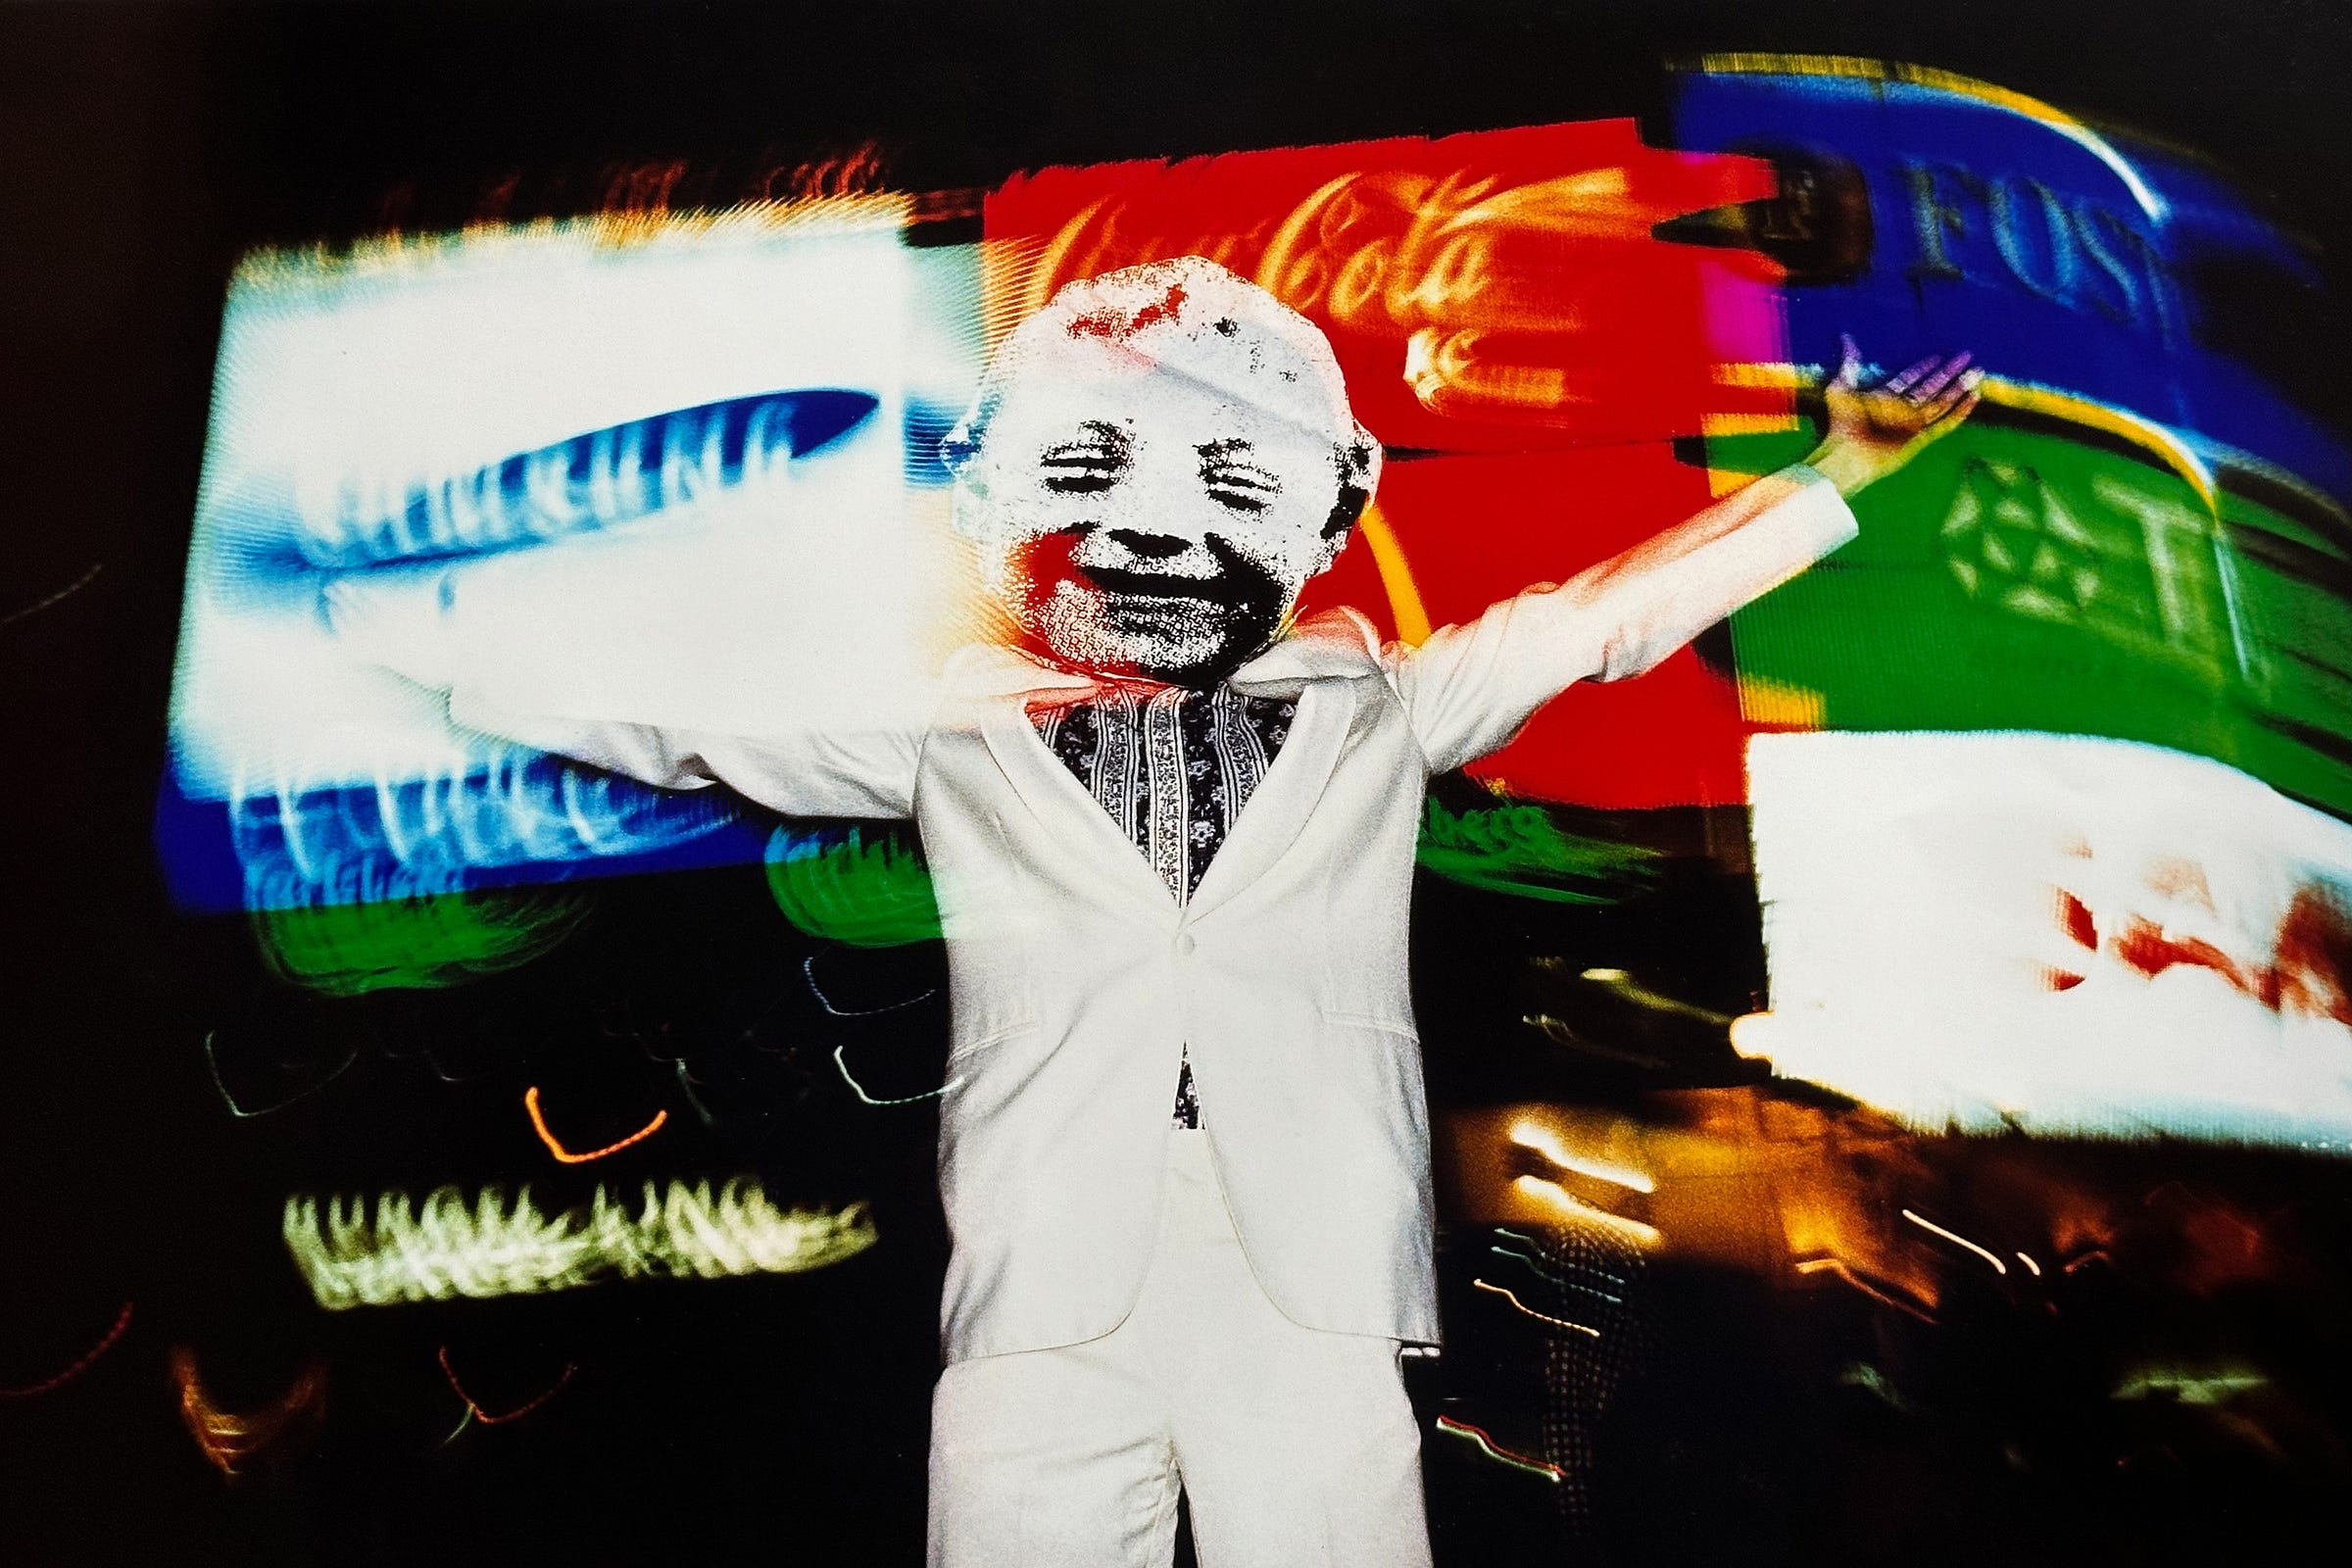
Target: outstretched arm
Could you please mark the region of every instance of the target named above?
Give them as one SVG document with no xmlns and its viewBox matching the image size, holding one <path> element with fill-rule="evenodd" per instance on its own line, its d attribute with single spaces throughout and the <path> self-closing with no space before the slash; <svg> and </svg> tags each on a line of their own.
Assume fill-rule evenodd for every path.
<svg viewBox="0 0 2352 1568">
<path fill-rule="evenodd" d="M 698 726 L 636 722 L 576 711 L 502 689 L 495 669 L 469 646 L 459 603 L 466 589 L 462 567 L 362 570 L 331 575 L 321 589 L 320 613 L 347 652 L 446 697 L 450 719 L 457 726 L 564 757 L 661 787 L 691 790 L 721 781 L 746 797 L 782 814 L 885 818 L 909 816 L 927 702 L 920 693 L 899 692 L 864 703 L 845 696 L 778 714 L 772 732 L 751 735 Z M 856 683 L 855 669 L 831 672 L 836 683 Z"/>
<path fill-rule="evenodd" d="M 1496 605 L 1472 623 L 1446 627 L 1393 664 L 1392 675 L 1434 771 L 1455 767 L 1506 743 L 1542 704 L 1580 679 L 1625 679 L 1653 667 L 1707 627 L 1851 539 L 1858 530 L 1844 499 L 1899 468 L 1924 446 L 1957 426 L 1975 406 L 1980 372 L 1969 368 L 1969 355 L 1924 360 L 1871 387 L 1863 385 L 1859 356 L 1849 337 L 1840 368 L 1826 387 L 1830 422 L 1823 442 L 1805 462 L 1755 481 L 1684 521 L 1556 586 L 1545 584 Z"/>
</svg>

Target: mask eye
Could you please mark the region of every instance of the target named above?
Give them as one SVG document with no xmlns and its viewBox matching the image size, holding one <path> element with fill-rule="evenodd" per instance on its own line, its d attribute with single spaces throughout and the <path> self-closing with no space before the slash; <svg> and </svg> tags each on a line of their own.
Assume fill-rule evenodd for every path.
<svg viewBox="0 0 2352 1568">
<path fill-rule="evenodd" d="M 1203 465 L 1201 477 L 1212 499 L 1233 511 L 1251 514 L 1263 512 L 1282 489 L 1280 482 L 1271 472 L 1253 466 L 1226 461 Z"/>
<path fill-rule="evenodd" d="M 1124 432 L 1111 425 L 1090 421 L 1085 438 L 1049 448 L 1040 458 L 1040 468 L 1046 489 L 1058 494 L 1092 494 L 1108 490 L 1123 478 L 1132 463 L 1130 444 Z"/>
<path fill-rule="evenodd" d="M 1044 482 L 1047 489 L 1057 494 L 1092 494 L 1108 490 L 1118 482 L 1124 465 L 1075 465 L 1059 466 L 1050 463 L 1045 466 Z"/>
</svg>

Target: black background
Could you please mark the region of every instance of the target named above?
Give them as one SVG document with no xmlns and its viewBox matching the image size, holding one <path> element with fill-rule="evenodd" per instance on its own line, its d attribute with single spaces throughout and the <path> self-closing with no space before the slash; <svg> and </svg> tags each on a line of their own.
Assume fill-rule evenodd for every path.
<svg viewBox="0 0 2352 1568">
<path fill-rule="evenodd" d="M 276 1207 L 289 1189 L 512 1177 L 529 1162 L 502 1086 L 496 1127 L 395 1060 L 403 1042 L 445 1041 L 496 1086 L 562 1054 L 550 1043 L 585 1018 L 616 1034 L 593 993 L 599 967 L 676 976 L 664 998 L 630 1004 L 653 1027 L 830 1028 L 786 994 L 710 997 L 711 952 L 763 941 L 774 915 L 754 878 L 612 893 L 556 979 L 343 1014 L 269 1010 L 241 921 L 191 921 L 171 911 L 149 843 L 181 586 L 223 288 L 246 248 L 459 220 L 506 174 L 521 174 L 546 211 L 583 203 L 613 165 L 682 159 L 717 201 L 743 194 L 763 171 L 878 146 L 893 188 L 985 187 L 1025 167 L 1639 114 L 1652 105 L 1662 61 L 1720 48 L 1898 58 L 1973 75 L 2204 151 L 2318 246 L 2339 277 L 2352 233 L 2352 13 L 2322 0 L 2111 5 L 1989 2 L 1334 5 L 4 5 L 0 19 L 0 616 L 98 572 L 65 600 L 0 624 L 8 755 L 0 785 L 0 1388 L 35 1381 L 80 1353 L 132 1298 L 133 1330 L 78 1383 L 39 1401 L 0 1401 L 0 1559 L 15 1563 L 483 1560 L 913 1560 L 937 1237 L 921 1214 L 928 1128 L 920 1115 L 845 1125 L 820 1107 L 785 1113 L 791 1149 L 707 1141 L 692 1164 L 715 1172 L 760 1164 L 799 1196 L 872 1196 L 912 1240 L 831 1280 L 612 1288 L 496 1315 L 430 1309 L 319 1323 L 275 1244 Z M 333 1400 L 377 1410 L 308 1467 L 221 1479 L 172 1419 L 171 1345 L 198 1345 L 221 1404 L 263 1403 L 315 1352 L 336 1367 Z M 199 1042 L 222 1024 L 363 1036 L 370 1101 L 365 1132 L 321 1115 L 258 1134 L 223 1115 Z M 444 1344 L 472 1356 L 482 1405 L 520 1402 L 572 1362 L 583 1417 L 552 1402 L 529 1445 L 435 1444 L 461 1409 L 431 1363 Z M 2315 362 L 2341 365 L 2347 344 L 2312 341 Z M 580 999 L 573 1018 L 546 1001 L 568 984 Z M 643 1117 L 615 1096 L 613 1131 Z"/>
</svg>

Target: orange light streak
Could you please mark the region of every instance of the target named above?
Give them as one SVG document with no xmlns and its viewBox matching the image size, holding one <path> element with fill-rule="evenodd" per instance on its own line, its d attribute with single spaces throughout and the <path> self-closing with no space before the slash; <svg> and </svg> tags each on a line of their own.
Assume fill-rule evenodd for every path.
<svg viewBox="0 0 2352 1568">
<path fill-rule="evenodd" d="M 1858 1275 L 1841 1260 L 1834 1257 L 1819 1257 L 1795 1263 L 1796 1272 L 1808 1275 L 1825 1271 L 1873 1298 L 1931 1324 L 1936 1321 L 1935 1315 L 1919 1305 L 1886 1290 L 1881 1289 Z"/>
<path fill-rule="evenodd" d="M 501 1415 L 492 1415 L 482 1409 L 464 1390 L 450 1365 L 446 1346 L 437 1350 L 437 1358 L 448 1384 L 465 1403 L 470 1417 L 486 1425 L 505 1424 L 518 1419 L 544 1404 L 566 1387 L 576 1369 L 574 1364 L 568 1361 L 556 1383 L 545 1392 L 513 1410 Z"/>
<path fill-rule="evenodd" d="M 1540 1312 L 1524 1304 L 1510 1289 L 1492 1284 L 1482 1279 L 1473 1279 L 1474 1287 L 1505 1298 L 1518 1310 L 1539 1320 L 1582 1333 L 1596 1339 L 1600 1337 L 1599 1331 L 1591 1327 Z"/>
<path fill-rule="evenodd" d="M 558 1161 L 568 1164 L 589 1162 L 609 1155 L 651 1137 L 666 1123 L 667 1108 L 659 1109 L 650 1123 L 635 1133 L 604 1148 L 586 1152 L 573 1152 L 564 1148 L 550 1130 L 541 1113 L 536 1086 L 529 1086 L 524 1097 L 524 1105 L 538 1137 Z"/>
<path fill-rule="evenodd" d="M 126 1299 L 114 1325 L 94 1348 L 60 1372 L 43 1381 L 24 1388 L 0 1389 L 0 1397 L 13 1398 L 29 1397 L 44 1394 L 69 1382 L 85 1370 L 106 1352 L 127 1329 L 133 1313 L 133 1303 Z"/>
<path fill-rule="evenodd" d="M 225 1411 L 213 1403 L 201 1381 L 193 1352 L 183 1346 L 172 1352 L 171 1369 L 180 1392 L 179 1405 L 181 1418 L 208 1460 L 225 1475 L 235 1475 L 239 1465 L 279 1439 L 299 1417 L 322 1415 L 326 1380 L 324 1363 L 315 1357 L 296 1377 L 288 1392 L 273 1403 L 251 1413 Z"/>
<path fill-rule="evenodd" d="M 1432 625 L 1401 545 L 1375 502 L 1367 504 L 1357 522 L 1358 535 L 1370 551 L 1400 641 L 1417 648 L 1432 634 Z"/>
</svg>

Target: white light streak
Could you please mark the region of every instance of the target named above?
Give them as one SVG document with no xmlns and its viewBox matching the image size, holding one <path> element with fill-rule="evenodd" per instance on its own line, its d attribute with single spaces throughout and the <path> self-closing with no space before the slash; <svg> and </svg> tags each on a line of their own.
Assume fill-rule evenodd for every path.
<svg viewBox="0 0 2352 1568">
<path fill-rule="evenodd" d="M 1581 978 L 1596 985 L 1627 1001 L 1650 1009 L 1691 1018 L 1714 1025 L 1727 1025 L 1733 1021 L 1732 1016 L 1668 996 L 1636 982 L 1626 970 L 1613 967 L 1596 967 L 1583 970 Z"/>
<path fill-rule="evenodd" d="M 1546 1200 L 1576 1219 L 1611 1230 L 1645 1247 L 1659 1245 L 1663 1239 L 1662 1234 L 1648 1225 L 1619 1216 L 1581 1200 L 1556 1184 L 1531 1175 L 1521 1175 L 1512 1183 L 1515 1189 L 1531 1196 Z"/>
<path fill-rule="evenodd" d="M 1560 1168 L 1645 1194 L 1655 1192 L 1655 1181 L 1645 1173 L 1580 1154 L 1568 1150 L 1550 1130 L 1532 1120 L 1522 1118 L 1511 1126 L 1508 1136 L 1515 1145 L 1535 1151 Z"/>
<path fill-rule="evenodd" d="M 1993 1252 L 1974 1242 L 1933 1222 L 1926 1219 L 1907 1207 L 1900 1211 L 1906 1220 L 1982 1257 L 1993 1267 L 1996 1272 L 2005 1276 L 2008 1271 L 2005 1263 Z"/>
<path fill-rule="evenodd" d="M 912 1103 L 946 1094 L 960 1086 L 963 1079 L 959 1076 L 945 1083 L 938 1089 L 910 1096 L 894 1098 L 876 1097 L 869 1094 L 851 1073 L 844 1057 L 846 1045 L 836 1047 L 833 1058 L 841 1077 L 864 1104 L 875 1106 L 886 1106 Z"/>
</svg>

